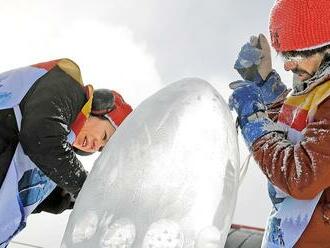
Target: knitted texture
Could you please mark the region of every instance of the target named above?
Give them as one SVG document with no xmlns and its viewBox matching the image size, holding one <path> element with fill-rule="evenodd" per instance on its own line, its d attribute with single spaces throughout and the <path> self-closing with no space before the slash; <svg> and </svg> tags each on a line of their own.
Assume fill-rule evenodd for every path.
<svg viewBox="0 0 330 248">
<path fill-rule="evenodd" d="M 114 91 L 112 91 L 112 92 L 114 96 L 114 100 L 115 104 L 113 109 L 105 115 L 106 119 L 107 117 L 116 129 L 132 111 L 132 107 L 124 101 L 123 97 L 118 93 Z"/>
<path fill-rule="evenodd" d="M 278 53 L 279 52 L 306 50 L 317 48 L 330 44 L 330 0 L 277 0 L 271 11 L 269 27 L 272 45 Z"/>
</svg>

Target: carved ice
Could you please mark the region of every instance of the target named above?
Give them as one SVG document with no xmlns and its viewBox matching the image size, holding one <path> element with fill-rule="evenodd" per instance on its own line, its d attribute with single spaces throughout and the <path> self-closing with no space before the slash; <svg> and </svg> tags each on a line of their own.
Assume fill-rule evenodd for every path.
<svg viewBox="0 0 330 248">
<path fill-rule="evenodd" d="M 66 229 L 62 244 L 66 248 L 213 248 L 223 247 L 229 230 L 236 201 L 239 176 L 239 157 L 237 141 L 237 135 L 232 117 L 226 103 L 215 89 L 205 81 L 198 79 L 186 79 L 169 85 L 147 99 L 136 108 L 117 130 L 98 158 L 80 193 Z"/>
</svg>

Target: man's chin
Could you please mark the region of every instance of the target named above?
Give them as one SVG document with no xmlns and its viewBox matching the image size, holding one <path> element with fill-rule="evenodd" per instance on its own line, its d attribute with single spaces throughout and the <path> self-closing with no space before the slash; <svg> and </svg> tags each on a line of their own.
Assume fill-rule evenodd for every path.
<svg viewBox="0 0 330 248">
<path fill-rule="evenodd" d="M 312 76 L 310 74 L 306 73 L 298 73 L 300 74 L 296 74 L 297 80 L 301 82 L 303 82 L 311 78 Z"/>
</svg>

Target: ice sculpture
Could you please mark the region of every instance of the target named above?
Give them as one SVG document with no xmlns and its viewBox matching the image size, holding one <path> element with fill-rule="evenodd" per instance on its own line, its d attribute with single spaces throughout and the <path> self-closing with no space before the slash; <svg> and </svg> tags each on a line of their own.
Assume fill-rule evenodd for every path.
<svg viewBox="0 0 330 248">
<path fill-rule="evenodd" d="M 230 112 L 224 100 L 211 85 L 200 79 L 191 78 L 182 80 L 167 86 L 141 103 L 118 129 L 97 160 L 78 198 L 74 209 L 70 217 L 62 243 L 62 248 L 203 248 L 214 248 L 223 247 L 229 230 L 236 200 L 239 172 L 239 157 L 236 132 Z"/>
</svg>

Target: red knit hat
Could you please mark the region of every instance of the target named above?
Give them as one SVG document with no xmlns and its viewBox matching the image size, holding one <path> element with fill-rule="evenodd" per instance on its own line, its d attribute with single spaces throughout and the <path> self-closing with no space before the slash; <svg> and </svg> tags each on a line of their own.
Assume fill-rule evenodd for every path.
<svg viewBox="0 0 330 248">
<path fill-rule="evenodd" d="M 123 97 L 115 91 L 106 89 L 98 89 L 94 91 L 94 96 L 91 114 L 98 116 L 103 116 L 109 120 L 116 129 L 119 126 L 128 115 L 128 114 L 132 112 L 132 107 L 124 101 Z"/>
<path fill-rule="evenodd" d="M 115 128 L 117 128 L 129 114 L 130 113 L 132 112 L 132 107 L 124 101 L 123 97 L 118 93 L 114 91 L 112 91 L 112 93 L 114 97 L 114 106 L 112 110 L 108 112 L 105 116 L 110 120 Z"/>
<path fill-rule="evenodd" d="M 269 26 L 272 45 L 278 52 L 295 51 L 309 50 L 321 47 L 330 44 L 330 0 L 277 0 L 271 11 L 270 20 L 270 26 Z"/>
</svg>

